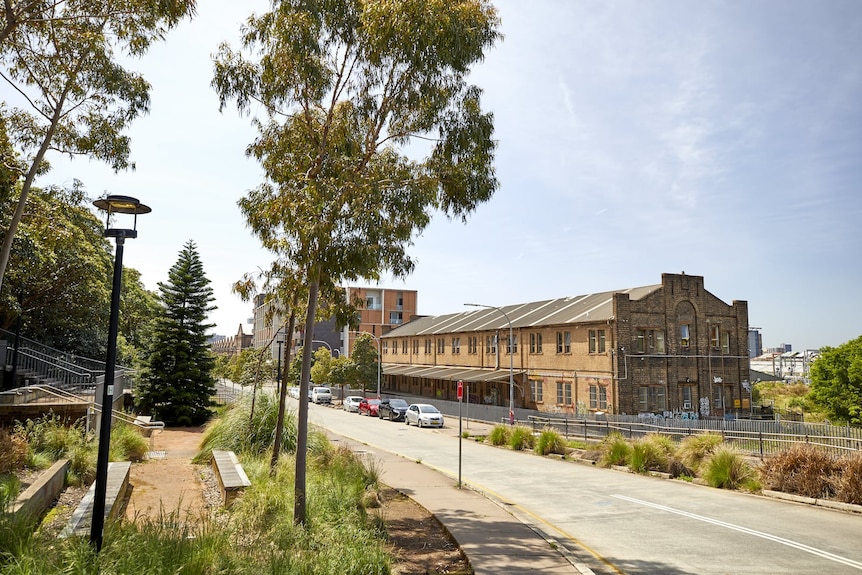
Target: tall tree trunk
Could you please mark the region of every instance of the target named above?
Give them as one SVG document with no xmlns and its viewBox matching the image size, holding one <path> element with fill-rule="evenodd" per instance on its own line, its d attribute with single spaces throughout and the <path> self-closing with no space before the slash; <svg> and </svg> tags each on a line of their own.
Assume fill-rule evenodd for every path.
<svg viewBox="0 0 862 575">
<path fill-rule="evenodd" d="M 272 456 L 270 464 L 270 475 L 274 477 L 281 449 L 283 432 L 286 397 L 290 359 L 290 353 L 292 337 L 295 327 L 296 316 L 294 310 L 296 305 L 292 305 L 288 325 L 288 330 L 286 335 L 283 349 L 281 383 L 279 391 L 279 402 L 276 431 Z M 307 402 L 307 394 L 299 394 L 305 396 Z"/>
<path fill-rule="evenodd" d="M 294 525 L 304 525 L 306 518 L 306 475 L 308 420 L 308 390 L 310 382 L 310 374 L 314 328 L 319 286 L 319 271 L 315 270 L 313 274 L 309 272 L 309 289 L 304 337 L 300 387 L 296 462 L 295 482 Z"/>
</svg>

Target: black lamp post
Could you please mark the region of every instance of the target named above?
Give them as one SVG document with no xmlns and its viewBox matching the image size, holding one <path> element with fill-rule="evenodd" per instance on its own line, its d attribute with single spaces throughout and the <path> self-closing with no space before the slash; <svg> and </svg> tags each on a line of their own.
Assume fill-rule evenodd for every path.
<svg viewBox="0 0 862 575">
<path fill-rule="evenodd" d="M 114 265 L 108 343 L 104 382 L 102 387 L 100 424 L 97 467 L 90 538 L 91 543 L 98 553 L 102 545 L 105 514 L 108 462 L 112 418 L 113 390 L 115 375 L 120 298 L 122 282 L 122 267 L 124 239 L 137 237 L 136 225 L 137 215 L 149 213 L 151 209 L 134 198 L 126 196 L 110 195 L 93 203 L 96 207 L 107 212 L 107 217 L 104 235 L 107 238 L 115 237 L 116 249 Z M 132 229 L 110 228 L 112 214 L 130 214 L 134 216 Z"/>
</svg>

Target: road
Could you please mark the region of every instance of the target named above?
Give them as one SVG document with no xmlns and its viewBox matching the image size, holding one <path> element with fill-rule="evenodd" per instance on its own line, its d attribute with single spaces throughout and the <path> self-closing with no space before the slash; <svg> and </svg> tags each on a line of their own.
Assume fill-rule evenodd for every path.
<svg viewBox="0 0 862 575">
<path fill-rule="evenodd" d="M 461 440 L 461 482 L 508 505 L 515 513 L 553 533 L 568 547 L 586 549 L 603 565 L 602 571 L 631 575 L 648 574 L 770 574 L 816 575 L 862 573 L 862 515 L 858 515 L 681 482 L 609 470 L 522 453 Z M 457 480 L 459 469 L 458 419 L 447 418 L 447 430 L 423 429 L 357 415 L 329 407 L 310 405 L 309 422 L 331 431 L 426 464 Z"/>
</svg>

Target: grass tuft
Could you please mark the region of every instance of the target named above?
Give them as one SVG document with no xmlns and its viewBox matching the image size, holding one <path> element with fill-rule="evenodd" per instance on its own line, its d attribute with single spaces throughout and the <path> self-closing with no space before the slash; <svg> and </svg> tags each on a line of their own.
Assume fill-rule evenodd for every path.
<svg viewBox="0 0 862 575">
<path fill-rule="evenodd" d="M 727 489 L 737 489 L 752 484 L 756 479 L 756 472 L 745 460 L 741 454 L 730 447 L 723 446 L 716 449 L 703 463 L 703 479 L 712 487 Z"/>
</svg>

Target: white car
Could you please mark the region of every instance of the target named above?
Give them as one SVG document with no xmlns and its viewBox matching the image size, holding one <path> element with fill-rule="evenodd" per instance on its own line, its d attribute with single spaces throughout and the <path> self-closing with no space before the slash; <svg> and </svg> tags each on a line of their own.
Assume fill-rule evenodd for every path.
<svg viewBox="0 0 862 575">
<path fill-rule="evenodd" d="M 316 404 L 331 404 L 332 399 L 332 395 L 330 387 L 320 386 L 316 386 L 312 389 L 311 398 L 312 402 Z"/>
<path fill-rule="evenodd" d="M 343 401 L 343 410 L 350 412 L 354 412 L 358 413 L 359 409 L 359 404 L 363 398 L 362 396 L 347 396 Z"/>
<path fill-rule="evenodd" d="M 298 399 L 299 399 L 299 387 L 289 387 L 287 391 L 288 395 L 293 398 Z"/>
<path fill-rule="evenodd" d="M 428 404 L 411 404 L 406 411 L 405 422 L 408 426 L 412 423 L 416 424 L 420 427 L 438 427 L 442 428 L 444 424 L 444 419 L 442 414 L 435 406 Z"/>
</svg>

